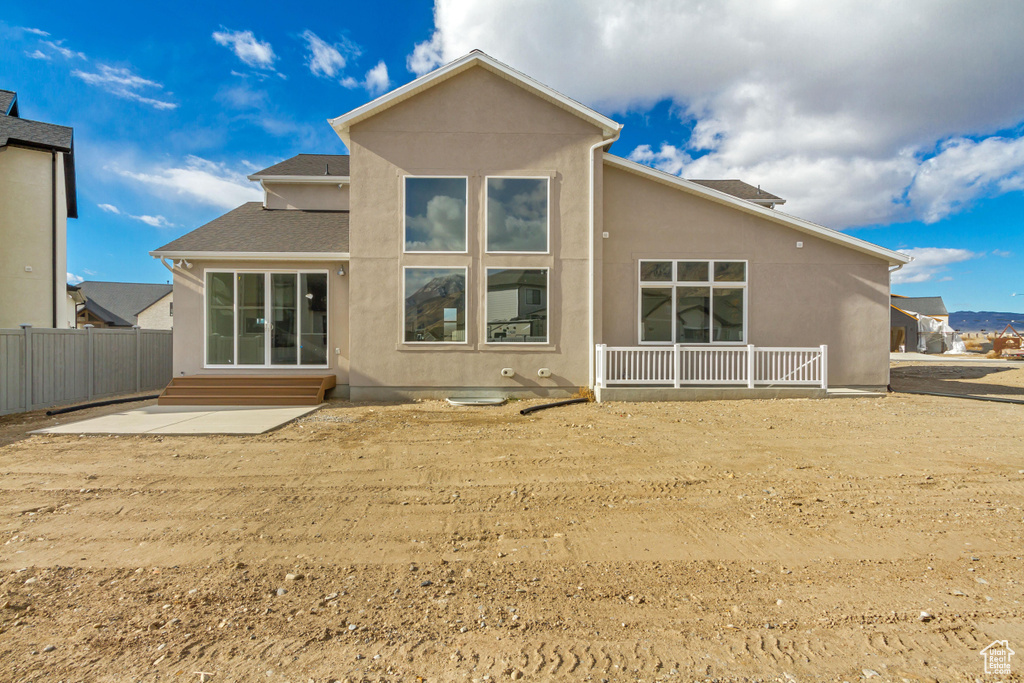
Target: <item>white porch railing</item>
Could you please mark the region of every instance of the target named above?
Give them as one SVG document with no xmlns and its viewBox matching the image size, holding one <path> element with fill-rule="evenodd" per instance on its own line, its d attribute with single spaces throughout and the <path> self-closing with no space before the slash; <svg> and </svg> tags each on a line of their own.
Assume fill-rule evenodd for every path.
<svg viewBox="0 0 1024 683">
<path fill-rule="evenodd" d="M 793 348 L 775 347 L 686 345 L 629 347 L 610 347 L 599 343 L 596 348 L 596 385 L 601 388 L 613 385 L 667 385 L 675 387 L 694 385 L 739 385 L 753 388 L 758 385 L 791 386 L 817 386 L 827 390 L 827 347 Z"/>
</svg>

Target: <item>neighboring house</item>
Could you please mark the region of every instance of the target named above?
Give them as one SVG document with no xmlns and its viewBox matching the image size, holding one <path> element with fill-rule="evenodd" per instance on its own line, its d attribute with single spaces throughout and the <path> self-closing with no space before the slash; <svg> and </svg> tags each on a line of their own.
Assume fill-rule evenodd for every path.
<svg viewBox="0 0 1024 683">
<path fill-rule="evenodd" d="M 890 352 L 909 351 L 918 351 L 919 345 L 920 324 L 918 315 L 926 316 L 948 327 L 949 315 L 941 297 L 909 297 L 891 294 L 890 317 Z M 944 351 L 941 338 L 925 345 L 928 353 L 940 353 Z"/>
<path fill-rule="evenodd" d="M 73 128 L 21 118 L 17 93 L 0 89 L 0 246 L 0 328 L 14 328 L 23 323 L 45 328 L 65 327 L 68 323 L 68 311 L 66 257 L 66 218 L 77 218 L 77 210 Z"/>
<path fill-rule="evenodd" d="M 476 51 L 330 122 L 352 155 L 301 155 L 249 176 L 265 189 L 264 203 L 248 203 L 150 253 L 173 269 L 176 311 L 173 373 L 221 383 L 226 375 L 324 376 L 355 400 L 503 392 L 557 396 L 595 383 L 595 344 L 672 350 L 674 341 L 709 349 L 827 346 L 829 385 L 883 388 L 888 382 L 889 268 L 911 261 L 909 257 L 769 208 L 784 200 L 739 181 L 688 181 L 607 153 L 622 125 Z"/>
<path fill-rule="evenodd" d="M 114 282 L 83 281 L 77 287 L 85 302 L 78 307 L 77 326 L 81 328 L 88 324 L 98 327 L 126 328 L 137 325 L 144 329 L 172 329 L 173 311 L 173 293 L 171 284 L 130 283 Z"/>
</svg>

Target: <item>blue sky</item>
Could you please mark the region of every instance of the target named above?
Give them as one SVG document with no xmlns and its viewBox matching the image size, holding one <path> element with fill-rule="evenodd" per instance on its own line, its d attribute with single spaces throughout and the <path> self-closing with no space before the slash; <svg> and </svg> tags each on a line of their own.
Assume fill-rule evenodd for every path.
<svg viewBox="0 0 1024 683">
<path fill-rule="evenodd" d="M 826 3 L 766 0 L 755 18 L 741 0 L 716 3 L 612 0 L 440 0 L 435 4 L 418 2 L 323 3 L 202 3 L 175 9 L 144 3 L 15 3 L 0 18 L 0 87 L 18 91 L 22 116 L 75 127 L 80 217 L 68 223 L 70 274 L 86 279 L 165 282 L 169 274 L 147 252 L 260 194 L 243 176 L 300 152 L 345 153 L 344 146 L 325 121 L 476 47 L 627 125 L 612 152 L 690 178 L 739 177 L 786 198 L 789 212 L 891 248 L 910 251 L 918 260 L 894 276 L 894 293 L 943 296 L 950 310 L 1024 310 L 1024 252 L 1024 48 L 1018 34 L 1024 22 L 1024 2 L 993 2 L 984 14 L 958 2 L 906 2 L 875 8 L 850 0 Z"/>
</svg>

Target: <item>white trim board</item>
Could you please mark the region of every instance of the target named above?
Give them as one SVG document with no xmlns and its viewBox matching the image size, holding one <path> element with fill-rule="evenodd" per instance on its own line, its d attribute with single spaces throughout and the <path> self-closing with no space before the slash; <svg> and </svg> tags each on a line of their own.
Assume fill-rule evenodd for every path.
<svg viewBox="0 0 1024 683">
<path fill-rule="evenodd" d="M 605 152 L 604 163 L 609 166 L 641 176 L 721 204 L 726 205 L 771 221 L 878 258 L 884 259 L 891 265 L 904 265 L 914 260 L 911 256 L 882 247 L 774 209 L 768 209 L 753 203 L 687 180 Z"/>
<path fill-rule="evenodd" d="M 480 66 L 600 128 L 606 140 L 616 137 L 622 125 L 541 83 L 478 50 L 472 52 L 381 96 L 364 105 L 333 119 L 327 119 L 329 123 L 345 144 L 350 148 L 349 131 L 351 126 L 387 109 L 476 65 Z"/>
</svg>

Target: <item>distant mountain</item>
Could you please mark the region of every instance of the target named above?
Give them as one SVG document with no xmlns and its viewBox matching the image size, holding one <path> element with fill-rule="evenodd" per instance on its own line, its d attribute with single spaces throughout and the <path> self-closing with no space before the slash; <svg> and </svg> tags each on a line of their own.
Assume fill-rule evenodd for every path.
<svg viewBox="0 0 1024 683">
<path fill-rule="evenodd" d="M 997 333 L 1003 330 L 1010 323 L 1019 332 L 1024 333 L 1024 313 L 981 311 L 959 311 L 950 313 L 950 325 L 953 329 L 965 332 L 975 332 L 983 330 Z"/>
</svg>

